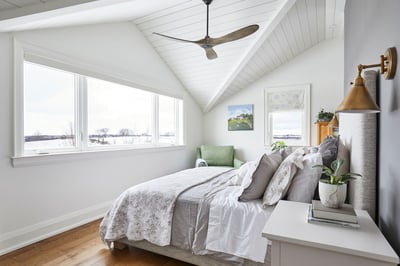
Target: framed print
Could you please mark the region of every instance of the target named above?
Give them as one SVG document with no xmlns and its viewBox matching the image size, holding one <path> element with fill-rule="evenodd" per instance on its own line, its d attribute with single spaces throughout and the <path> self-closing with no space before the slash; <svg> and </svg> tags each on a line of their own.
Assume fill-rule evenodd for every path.
<svg viewBox="0 0 400 266">
<path fill-rule="evenodd" d="M 228 106 L 228 131 L 236 131 L 249 130 L 253 130 L 253 105 L 251 104 L 246 104 L 244 105 L 234 105 Z"/>
</svg>

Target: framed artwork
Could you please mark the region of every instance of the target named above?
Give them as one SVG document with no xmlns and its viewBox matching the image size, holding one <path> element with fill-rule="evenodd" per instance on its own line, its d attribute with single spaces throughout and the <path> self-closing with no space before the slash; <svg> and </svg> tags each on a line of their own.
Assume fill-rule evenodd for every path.
<svg viewBox="0 0 400 266">
<path fill-rule="evenodd" d="M 251 104 L 247 104 L 243 105 L 234 105 L 228 106 L 228 131 L 234 131 L 253 130 L 253 105 Z"/>
<path fill-rule="evenodd" d="M 277 141 L 284 141 L 287 145 L 294 146 L 310 146 L 310 84 L 305 84 L 303 85 L 298 85 L 266 88 L 264 96 L 265 119 L 264 123 L 265 127 L 265 145 L 270 145 Z"/>
</svg>

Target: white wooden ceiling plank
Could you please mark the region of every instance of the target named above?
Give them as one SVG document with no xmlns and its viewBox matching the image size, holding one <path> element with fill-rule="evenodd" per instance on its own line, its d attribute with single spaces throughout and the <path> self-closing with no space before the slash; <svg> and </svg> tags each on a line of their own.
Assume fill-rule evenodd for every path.
<svg viewBox="0 0 400 266">
<path fill-rule="evenodd" d="M 271 20 L 267 27 L 266 27 L 260 31 L 260 36 L 253 44 L 248 47 L 246 51 L 242 54 L 238 64 L 234 68 L 234 70 L 229 76 L 222 86 L 218 88 L 215 94 L 208 103 L 204 111 L 206 112 L 211 109 L 218 100 L 218 99 L 229 86 L 234 79 L 237 74 L 242 70 L 251 58 L 257 51 L 277 25 L 279 24 L 281 20 L 288 11 L 296 2 L 292 0 L 287 0 L 282 2 L 282 5 L 279 10 Z"/>
<path fill-rule="evenodd" d="M 255 14 L 251 16 L 232 17 L 229 21 L 228 18 L 216 21 L 210 21 L 210 35 L 214 35 L 217 36 L 225 34 L 227 30 L 228 31 L 236 30 L 244 26 L 252 24 L 259 24 L 261 25 L 267 23 L 271 19 L 270 15 L 260 12 L 259 14 Z M 169 35 L 174 34 L 178 37 L 186 36 L 191 33 L 193 34 L 193 37 L 199 37 L 198 34 L 204 35 L 206 28 L 206 19 L 194 23 L 191 21 L 193 23 L 187 23 L 185 24 L 181 22 L 177 24 L 170 25 L 164 24 L 160 26 L 144 29 L 140 26 L 136 26 L 147 36 L 157 30 L 165 34 Z"/>
<path fill-rule="evenodd" d="M 269 70 L 273 69 L 273 65 L 274 65 L 273 61 L 268 51 L 265 50 L 265 46 L 263 45 L 262 45 L 257 53 L 257 55 L 261 58 L 264 63 L 266 69 Z"/>
<path fill-rule="evenodd" d="M 138 26 L 141 31 L 146 35 L 150 35 L 154 32 L 162 33 L 163 34 L 185 39 L 197 40 L 202 38 L 205 36 L 206 28 L 206 20 L 201 18 L 191 17 L 184 20 L 180 20 L 173 23 L 164 23 L 161 25 L 156 27 L 144 28 L 142 26 Z M 209 34 L 214 37 L 222 36 L 230 32 L 251 24 L 264 24 L 271 18 L 266 13 L 261 12 L 248 16 L 233 17 L 225 16 L 223 19 L 219 20 L 210 19 Z"/>
<path fill-rule="evenodd" d="M 306 0 L 305 2 L 307 13 L 308 27 L 310 31 L 311 41 L 311 42 L 313 45 L 317 43 L 319 38 L 318 37 L 318 30 L 317 15 L 316 0 Z"/>
<path fill-rule="evenodd" d="M 288 16 L 285 16 L 282 21 L 281 24 L 282 30 L 289 45 L 293 55 L 297 55 L 298 54 L 300 50 L 299 48 L 297 39 L 295 37 L 296 33 L 294 33 L 289 20 Z"/>
<path fill-rule="evenodd" d="M 291 47 L 284 31 L 283 30 L 282 26 L 281 24 L 276 27 L 276 28 L 273 35 L 276 37 L 279 44 L 279 47 L 281 51 L 281 53 L 285 55 L 287 59 L 288 60 L 289 60 L 294 57 L 294 53 L 295 54 Z"/>
<path fill-rule="evenodd" d="M 217 59 L 212 61 L 215 61 L 220 60 L 216 63 L 212 62 L 206 62 L 211 60 L 205 59 L 205 56 L 201 56 L 200 60 L 195 60 L 187 61 L 177 60 L 176 63 L 170 65 L 174 68 L 175 71 L 184 72 L 188 74 L 195 72 L 195 73 L 203 71 L 208 72 L 221 72 L 219 71 L 223 69 L 225 70 L 230 67 L 233 63 L 237 61 L 237 59 L 234 59 L 224 58 L 221 60 Z M 165 57 L 168 58 L 170 57 Z"/>
<path fill-rule="evenodd" d="M 259 56 L 257 51 L 257 56 L 253 56 L 253 58 L 249 61 L 248 65 L 252 71 L 254 71 L 255 74 L 259 79 L 260 75 L 259 73 L 261 72 L 260 69 L 263 69 L 265 66 L 265 64 L 260 55 Z"/>
<path fill-rule="evenodd" d="M 65 0 L 61 1 L 52 1 L 36 4 L 31 4 L 24 6 L 20 8 L 16 8 L 5 10 L 0 10 L 0 22 L 6 23 L 7 27 L 15 25 L 20 25 L 27 22 L 37 21 L 46 18 L 57 15 L 61 15 L 70 14 L 76 12 L 77 10 L 88 9 L 98 6 L 104 5 L 103 2 L 99 2 L 94 0 Z M 85 5 L 84 9 L 82 6 L 77 6 L 80 4 L 88 3 L 90 2 L 92 3 Z M 51 14 L 47 12 L 52 12 Z"/>
<path fill-rule="evenodd" d="M 241 87 L 247 87 L 252 81 L 252 77 L 251 79 L 250 74 L 248 70 L 246 69 L 244 69 L 242 75 L 241 74 L 242 83 Z"/>
<path fill-rule="evenodd" d="M 268 41 L 270 44 L 279 61 L 279 64 L 283 64 L 284 63 L 289 59 L 286 54 L 284 50 L 282 49 L 274 30 L 274 32 L 270 35 Z"/>
<path fill-rule="evenodd" d="M 243 75 L 244 79 L 248 82 L 250 82 L 254 80 L 258 80 L 259 78 L 256 73 L 258 68 L 254 64 L 250 63 L 249 62 L 243 70 L 242 69 L 241 75 Z"/>
<path fill-rule="evenodd" d="M 134 19 L 133 22 L 138 25 L 143 24 L 150 21 L 160 19 L 165 16 L 166 16 L 178 13 L 194 7 L 196 8 L 200 8 L 200 6 L 204 5 L 202 2 L 198 1 L 186 0 L 182 0 L 182 1 L 176 4 L 169 7 L 156 12 L 153 12 L 147 15 Z"/>
<path fill-rule="evenodd" d="M 325 28 L 326 35 L 325 39 L 332 39 L 334 36 L 334 30 L 335 32 L 334 26 L 335 22 L 336 4 L 336 0 L 332 0 L 330 1 L 326 1 L 326 30 Z"/>
<path fill-rule="evenodd" d="M 271 45 L 271 44 L 268 39 L 261 47 L 260 49 L 261 49 L 268 55 L 266 56 L 270 58 L 269 62 L 270 61 L 272 63 L 272 67 L 274 68 L 279 65 L 281 64 L 281 63 L 276 53 Z"/>
<path fill-rule="evenodd" d="M 304 41 L 305 45 L 305 48 L 308 48 L 312 46 L 312 42 L 310 30 L 308 25 L 309 25 L 308 21 L 307 12 L 305 1 L 306 0 L 298 0 L 296 3 L 296 7 L 298 11 L 299 19 L 300 26 Z"/>
<path fill-rule="evenodd" d="M 339 38 L 343 39 L 344 35 L 344 16 L 345 0 L 336 0 L 336 4 L 335 9 L 336 7 L 335 16 L 335 26 L 336 24 L 335 31 L 335 38 Z"/>
<path fill-rule="evenodd" d="M 238 8 L 234 5 L 230 3 L 226 3 L 222 8 L 212 9 L 210 6 L 210 31 L 215 26 L 224 21 L 232 22 L 241 17 L 251 18 L 251 16 L 276 11 L 276 6 L 261 4 L 261 7 L 263 6 L 266 8 L 262 9 L 259 4 L 257 6 L 255 2 L 241 1 L 240 2 L 243 6 L 242 8 Z M 183 25 L 195 24 L 202 22 L 205 26 L 206 18 L 206 8 L 204 4 L 201 9 L 196 6 L 183 11 L 175 13 L 144 23 L 137 25 L 143 30 L 158 28 L 166 32 L 171 29 L 177 28 Z"/>
<path fill-rule="evenodd" d="M 251 60 L 245 68 L 247 68 L 253 73 L 254 79 L 253 81 L 260 79 L 263 75 L 263 68 L 265 68 L 265 65 L 260 56 L 253 56 L 252 60 Z"/>
<path fill-rule="evenodd" d="M 294 6 L 290 11 L 287 16 L 288 20 L 289 20 L 292 31 L 294 33 L 294 37 L 296 40 L 297 46 L 299 50 L 300 51 L 304 51 L 306 46 L 305 43 L 304 38 L 300 24 L 300 17 L 298 13 L 298 10 L 296 6 Z"/>
<path fill-rule="evenodd" d="M 317 14 L 318 32 L 318 41 L 320 42 L 324 40 L 325 40 L 325 27 L 326 23 L 325 18 L 326 9 L 325 5 L 326 1 L 318 1 L 316 2 L 317 6 Z"/>
</svg>

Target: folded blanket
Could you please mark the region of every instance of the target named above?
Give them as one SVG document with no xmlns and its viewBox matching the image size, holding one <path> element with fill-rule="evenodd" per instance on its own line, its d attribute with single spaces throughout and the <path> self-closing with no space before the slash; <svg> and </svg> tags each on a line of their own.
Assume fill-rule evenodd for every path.
<svg viewBox="0 0 400 266">
<path fill-rule="evenodd" d="M 220 167 L 202 167 L 185 170 L 155 179 L 146 182 L 132 187 L 121 194 L 107 213 L 100 225 L 100 235 L 103 241 L 109 245 L 113 241 L 123 238 L 136 241 L 144 239 L 154 244 L 162 246 L 169 245 L 171 240 L 171 231 L 172 217 L 175 203 L 178 196 L 184 191 L 194 186 L 207 181 L 225 172 L 233 170 L 232 168 Z"/>
</svg>

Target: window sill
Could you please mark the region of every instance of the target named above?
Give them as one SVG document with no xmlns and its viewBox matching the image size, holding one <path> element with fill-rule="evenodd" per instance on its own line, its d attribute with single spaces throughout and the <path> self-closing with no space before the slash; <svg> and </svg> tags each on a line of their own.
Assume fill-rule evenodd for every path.
<svg viewBox="0 0 400 266">
<path fill-rule="evenodd" d="M 173 146 L 156 146 L 143 148 L 143 147 L 138 148 L 120 149 L 100 150 L 82 151 L 78 152 L 60 153 L 47 154 L 27 155 L 15 157 L 10 158 L 13 168 L 32 166 L 49 164 L 62 163 L 76 161 L 80 161 L 83 159 L 89 159 L 108 158 L 118 156 L 128 156 L 149 153 L 174 151 L 179 150 L 183 150 L 185 147 L 185 145 L 177 145 Z"/>
</svg>

